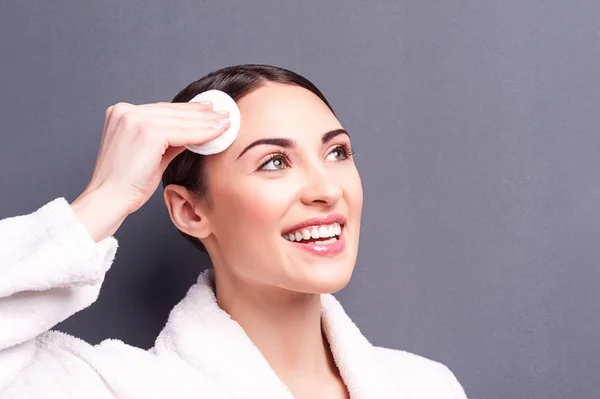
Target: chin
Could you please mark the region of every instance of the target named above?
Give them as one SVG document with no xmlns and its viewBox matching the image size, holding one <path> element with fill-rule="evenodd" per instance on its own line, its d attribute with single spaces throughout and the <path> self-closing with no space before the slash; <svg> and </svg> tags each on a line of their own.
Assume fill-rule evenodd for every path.
<svg viewBox="0 0 600 399">
<path fill-rule="evenodd" d="M 336 267 L 329 264 L 318 266 L 308 278 L 306 282 L 304 292 L 318 294 L 331 294 L 341 290 L 346 287 L 350 280 L 354 269 L 353 265 L 351 266 L 342 266 Z"/>
</svg>

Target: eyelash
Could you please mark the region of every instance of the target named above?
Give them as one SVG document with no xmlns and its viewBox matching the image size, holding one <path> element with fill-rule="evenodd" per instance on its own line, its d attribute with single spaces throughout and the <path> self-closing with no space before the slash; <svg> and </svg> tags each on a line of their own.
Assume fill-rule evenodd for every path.
<svg viewBox="0 0 600 399">
<path fill-rule="evenodd" d="M 266 161 L 259 166 L 258 170 L 261 170 L 270 162 L 276 159 L 280 158 L 284 159 L 285 163 L 288 168 L 290 163 L 290 158 L 289 153 L 281 149 L 280 151 L 270 154 Z M 347 142 L 342 144 L 338 145 L 331 150 L 328 155 L 337 150 L 342 149 L 345 154 L 345 158 L 339 161 L 345 160 L 353 156 L 355 152 Z M 264 171 L 271 172 L 276 170 L 263 170 Z M 278 170 L 282 169 L 277 169 Z"/>
</svg>

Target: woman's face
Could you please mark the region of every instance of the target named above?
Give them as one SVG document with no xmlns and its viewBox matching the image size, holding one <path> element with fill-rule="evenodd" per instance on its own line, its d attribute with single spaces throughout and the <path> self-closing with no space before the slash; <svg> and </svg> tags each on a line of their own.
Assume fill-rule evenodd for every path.
<svg viewBox="0 0 600 399">
<path fill-rule="evenodd" d="M 205 213 L 211 227 L 211 234 L 204 240 L 216 268 L 224 267 L 230 269 L 225 273 L 248 282 L 278 287 L 297 292 L 314 293 L 336 292 L 347 284 L 351 276 L 357 255 L 363 197 L 360 177 L 350 152 L 350 139 L 335 116 L 315 94 L 301 87 L 270 82 L 237 101 L 241 114 L 241 129 L 235 142 L 224 152 L 207 158 L 205 172 L 212 204 Z"/>
</svg>

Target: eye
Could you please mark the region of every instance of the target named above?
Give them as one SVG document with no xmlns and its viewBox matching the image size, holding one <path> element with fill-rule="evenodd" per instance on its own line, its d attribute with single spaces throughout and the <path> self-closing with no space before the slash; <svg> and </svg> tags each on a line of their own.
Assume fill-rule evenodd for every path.
<svg viewBox="0 0 600 399">
<path fill-rule="evenodd" d="M 287 168 L 289 163 L 288 159 L 289 159 L 287 155 L 282 153 L 275 153 L 270 155 L 268 159 L 259 167 L 259 170 L 269 171 L 273 171 L 282 170 Z"/>
<path fill-rule="evenodd" d="M 337 161 L 345 160 L 354 154 L 354 151 L 351 149 L 349 144 L 343 144 L 337 146 L 328 154 L 327 159 Z M 333 159 L 329 157 L 333 156 Z"/>
</svg>

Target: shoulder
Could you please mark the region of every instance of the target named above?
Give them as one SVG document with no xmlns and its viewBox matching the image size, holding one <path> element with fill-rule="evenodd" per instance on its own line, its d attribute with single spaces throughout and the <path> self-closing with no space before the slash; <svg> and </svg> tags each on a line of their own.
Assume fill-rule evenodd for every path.
<svg viewBox="0 0 600 399">
<path fill-rule="evenodd" d="M 173 374 L 174 366 L 179 366 L 176 362 L 164 356 L 160 358 L 153 351 L 132 346 L 115 339 L 107 339 L 94 346 L 80 338 L 55 330 L 50 330 L 37 337 L 32 343 L 29 361 L 22 367 L 14 381 L 9 387 L 9 398 L 11 392 L 18 398 L 41 397 L 66 397 L 87 397 L 92 396 L 100 398 L 111 397 L 116 393 L 121 397 L 142 397 L 146 398 L 169 397 L 169 392 L 179 392 L 179 397 L 183 397 L 179 387 L 184 386 L 178 378 L 180 374 L 192 381 L 198 381 L 198 377 L 192 378 L 179 370 Z"/>
<path fill-rule="evenodd" d="M 146 364 L 151 364 L 157 361 L 154 351 L 152 349 L 148 350 L 127 344 L 121 340 L 115 339 L 106 339 L 97 344 L 93 345 L 82 339 L 60 331 L 54 330 L 50 330 L 37 337 L 36 341 L 37 351 L 37 355 L 45 353 L 52 357 L 59 357 L 77 359 L 86 363 L 96 369 L 105 368 L 98 365 L 111 365 L 110 369 L 130 366 L 141 363 Z"/>
<path fill-rule="evenodd" d="M 391 380 L 395 380 L 398 384 L 402 385 L 402 389 L 409 394 L 408 398 L 432 398 L 465 399 L 466 395 L 462 387 L 451 370 L 443 364 L 416 354 L 400 350 L 381 347 L 373 347 L 374 354 L 382 368 Z"/>
<path fill-rule="evenodd" d="M 60 331 L 50 330 L 36 338 L 36 345 L 35 357 L 38 363 L 43 363 L 69 369 L 74 368 L 81 371 L 87 370 L 107 376 L 118 370 L 122 371 L 133 366 L 139 367 L 140 364 L 151 365 L 156 361 L 150 352 L 115 339 L 106 339 L 98 344 L 93 345 L 82 339 Z"/>
</svg>

